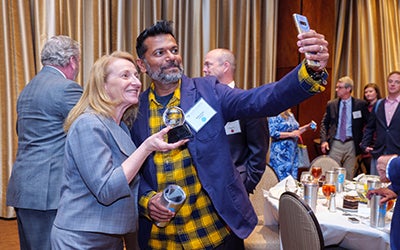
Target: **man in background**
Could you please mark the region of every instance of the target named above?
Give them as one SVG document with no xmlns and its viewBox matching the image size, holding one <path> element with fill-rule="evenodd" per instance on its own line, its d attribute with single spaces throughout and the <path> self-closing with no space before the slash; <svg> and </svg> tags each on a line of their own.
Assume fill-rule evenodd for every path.
<svg viewBox="0 0 400 250">
<path fill-rule="evenodd" d="M 321 122 L 320 137 L 321 135 L 321 150 L 324 155 L 329 152 L 329 156 L 338 162 L 342 167 L 346 168 L 346 179 L 350 180 L 353 178 L 356 161 L 356 156 L 361 153 L 360 143 L 363 135 L 363 130 L 368 118 L 367 102 L 363 100 L 352 97 L 353 81 L 350 77 L 344 76 L 339 79 L 336 85 L 336 90 L 337 98 L 328 102 L 327 104 L 326 111 Z"/>
<path fill-rule="evenodd" d="M 381 197 L 380 204 L 396 199 L 400 194 L 400 157 L 396 154 L 392 155 L 383 155 L 377 159 L 377 171 L 380 175 L 380 179 L 385 182 L 391 182 L 387 188 L 383 188 L 371 190 L 368 191 L 367 196 L 370 200 L 373 194 L 379 195 L 383 196 Z M 396 250 L 400 250 L 400 236 L 399 238 L 400 230 L 400 202 L 396 202 L 394 209 L 393 216 L 391 221 L 390 238 L 390 245 L 391 249 Z"/>
<path fill-rule="evenodd" d="M 266 164 L 266 157 L 269 145 L 269 132 L 267 118 L 259 118 L 257 119 L 245 119 L 228 122 L 225 126 L 225 132 L 228 136 L 231 154 L 236 168 L 239 172 L 248 193 L 253 193 L 265 170 Z M 226 49 L 218 48 L 208 52 L 205 58 L 204 63 L 203 71 L 206 76 L 215 76 L 221 84 L 225 84 L 232 88 L 235 87 L 234 77 L 236 64 L 235 57 L 231 51 Z"/>
<path fill-rule="evenodd" d="M 399 107 L 400 97 L 400 71 L 392 71 L 387 78 L 387 86 L 388 96 L 384 99 L 382 101 L 378 100 L 371 112 L 369 120 L 362 139 L 361 146 L 364 151 L 372 154 L 371 167 L 371 174 L 377 175 L 376 162 L 380 156 L 390 154 L 400 154 L 400 111 Z M 374 139 L 374 133 L 376 133 L 375 144 L 373 146 Z"/>
<path fill-rule="evenodd" d="M 45 250 L 50 249 L 50 233 L 59 203 L 63 173 L 65 135 L 63 127 L 63 123 L 69 112 L 82 95 L 82 87 L 74 81 L 79 73 L 80 59 L 80 46 L 77 42 L 66 36 L 56 36 L 48 39 L 41 52 L 41 61 L 44 67 L 26 86 L 21 92 L 17 101 L 17 123 L 18 149 L 7 190 L 7 205 L 14 207 L 17 215 L 18 229 L 21 249 L 38 249 Z"/>
</svg>

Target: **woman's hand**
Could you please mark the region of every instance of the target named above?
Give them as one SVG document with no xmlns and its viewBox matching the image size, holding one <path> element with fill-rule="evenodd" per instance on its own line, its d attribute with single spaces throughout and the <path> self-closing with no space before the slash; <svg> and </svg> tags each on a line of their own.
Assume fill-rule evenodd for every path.
<svg viewBox="0 0 400 250">
<path fill-rule="evenodd" d="M 165 136 L 171 128 L 167 127 L 160 131 L 148 137 L 129 157 L 121 164 L 128 183 L 132 181 L 137 174 L 140 168 L 147 157 L 154 151 L 166 151 L 174 149 L 179 147 L 183 145 L 189 141 L 188 139 L 181 140 L 175 143 L 167 143 L 164 138 Z"/>
</svg>

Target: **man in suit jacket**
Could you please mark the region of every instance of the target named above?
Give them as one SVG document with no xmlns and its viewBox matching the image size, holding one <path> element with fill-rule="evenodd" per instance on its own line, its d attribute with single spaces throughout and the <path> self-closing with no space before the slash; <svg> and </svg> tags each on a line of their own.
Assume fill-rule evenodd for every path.
<svg viewBox="0 0 400 250">
<path fill-rule="evenodd" d="M 380 101 L 377 102 L 371 112 L 369 120 L 362 139 L 361 146 L 365 152 L 370 152 L 373 158 L 371 162 L 371 174 L 377 174 L 376 165 L 376 161 L 381 155 L 390 154 L 400 154 L 400 109 L 398 104 L 400 101 L 400 71 L 392 71 L 387 78 L 387 84 L 388 96 Z M 376 133 L 375 145 L 372 144 L 374 133 Z"/>
<path fill-rule="evenodd" d="M 382 181 L 388 180 L 392 183 L 387 187 L 389 188 L 384 188 L 372 190 L 369 191 L 367 195 L 369 200 L 373 194 L 375 194 L 383 196 L 380 202 L 382 204 L 392 199 L 396 199 L 400 194 L 400 158 L 396 155 L 385 155 L 378 158 L 377 163 L 377 168 Z M 393 214 L 391 223 L 390 238 L 390 246 L 392 250 L 400 250 L 400 202 L 396 202 Z"/>
<path fill-rule="evenodd" d="M 255 119 L 244 119 L 228 122 L 225 126 L 225 132 L 228 136 L 231 154 L 236 168 L 239 172 L 248 193 L 253 193 L 265 170 L 266 164 L 266 157 L 269 145 L 269 135 L 268 122 L 266 118 L 259 118 Z M 205 57 L 203 71 L 206 76 L 215 76 L 220 83 L 225 84 L 232 88 L 235 87 L 234 77 L 235 71 L 235 58 L 232 52 L 226 49 L 219 49 L 210 50 Z"/>
<path fill-rule="evenodd" d="M 328 102 L 325 113 L 321 122 L 320 137 L 321 135 L 321 150 L 325 155 L 329 150 L 329 156 L 336 160 L 340 165 L 346 168 L 346 179 L 351 180 L 354 174 L 354 169 L 356 162 L 356 156 L 361 153 L 360 144 L 363 134 L 363 130 L 368 118 L 367 102 L 363 100 L 352 97 L 353 81 L 350 77 L 346 76 L 339 79 L 336 85 L 337 98 Z M 340 132 L 343 131 L 341 139 Z"/>
<path fill-rule="evenodd" d="M 141 170 L 141 179 L 139 189 L 139 242 L 142 249 L 175 249 L 179 248 L 198 249 L 216 248 L 221 249 L 244 249 L 243 241 L 252 231 L 257 223 L 257 218 L 241 179 L 232 161 L 228 139 L 223 128 L 227 121 L 246 118 L 265 117 L 269 115 L 275 115 L 323 90 L 323 84 L 326 74 L 325 67 L 328 59 L 327 44 L 323 36 L 313 31 L 298 35 L 301 52 L 316 52 L 312 58 L 321 62 L 321 66 L 312 68 L 306 66 L 304 62 L 279 81 L 249 90 L 233 89 L 218 82 L 215 77 L 189 78 L 183 75 L 182 59 L 172 30 L 171 23 L 166 21 L 160 21 L 140 33 L 136 43 L 136 51 L 138 55 L 138 65 L 143 73 L 147 74 L 152 80 L 151 86 L 141 95 L 138 116 L 131 130 L 132 137 L 136 145 L 140 145 L 146 137 L 158 131 L 163 127 L 162 114 L 167 107 L 178 106 L 186 113 L 186 121 L 190 126 L 193 137 L 188 143 L 176 150 L 154 153 L 147 160 Z M 161 191 L 169 184 L 178 184 L 186 192 L 187 198 L 180 210 L 175 213 L 164 207 L 160 201 Z M 155 221 L 170 221 L 166 227 L 162 228 L 155 226 Z"/>
<path fill-rule="evenodd" d="M 55 36 L 48 40 L 41 51 L 41 61 L 44 67 L 26 86 L 21 93 L 17 102 L 17 118 L 18 149 L 7 190 L 7 205 L 14 207 L 16 211 L 21 249 L 50 249 L 50 231 L 56 214 L 60 196 L 61 180 L 63 171 L 65 135 L 63 128 L 64 121 L 72 107 L 77 103 L 82 93 L 82 88 L 74 81 L 79 71 L 80 51 L 79 44 L 67 36 Z"/>
</svg>

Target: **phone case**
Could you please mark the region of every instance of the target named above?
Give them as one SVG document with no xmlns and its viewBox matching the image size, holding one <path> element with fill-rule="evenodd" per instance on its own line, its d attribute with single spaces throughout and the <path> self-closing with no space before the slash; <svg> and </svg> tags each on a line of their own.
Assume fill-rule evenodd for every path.
<svg viewBox="0 0 400 250">
<path fill-rule="evenodd" d="M 293 14 L 294 19 L 296 27 L 298 31 L 298 33 L 301 33 L 306 32 L 310 30 L 309 24 L 307 19 L 308 18 L 304 16 L 299 14 Z"/>
<path fill-rule="evenodd" d="M 297 29 L 299 34 L 300 33 L 306 32 L 310 30 L 310 28 L 307 17 L 299 14 L 293 14 L 294 21 Z M 319 61 L 313 60 L 307 60 L 307 64 L 311 66 L 319 67 L 320 65 Z"/>
</svg>

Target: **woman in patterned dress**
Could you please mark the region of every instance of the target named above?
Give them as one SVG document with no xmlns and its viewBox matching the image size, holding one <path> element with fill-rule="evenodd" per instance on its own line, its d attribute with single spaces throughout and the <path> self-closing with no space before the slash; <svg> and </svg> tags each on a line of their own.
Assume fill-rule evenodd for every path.
<svg viewBox="0 0 400 250">
<path fill-rule="evenodd" d="M 299 136 L 306 131 L 312 129 L 312 122 L 300 127 L 292 112 L 288 109 L 277 116 L 268 118 L 271 141 L 270 154 L 270 162 L 280 181 L 290 175 L 295 179 L 297 179 L 297 174 L 299 165 L 297 147 Z"/>
</svg>

